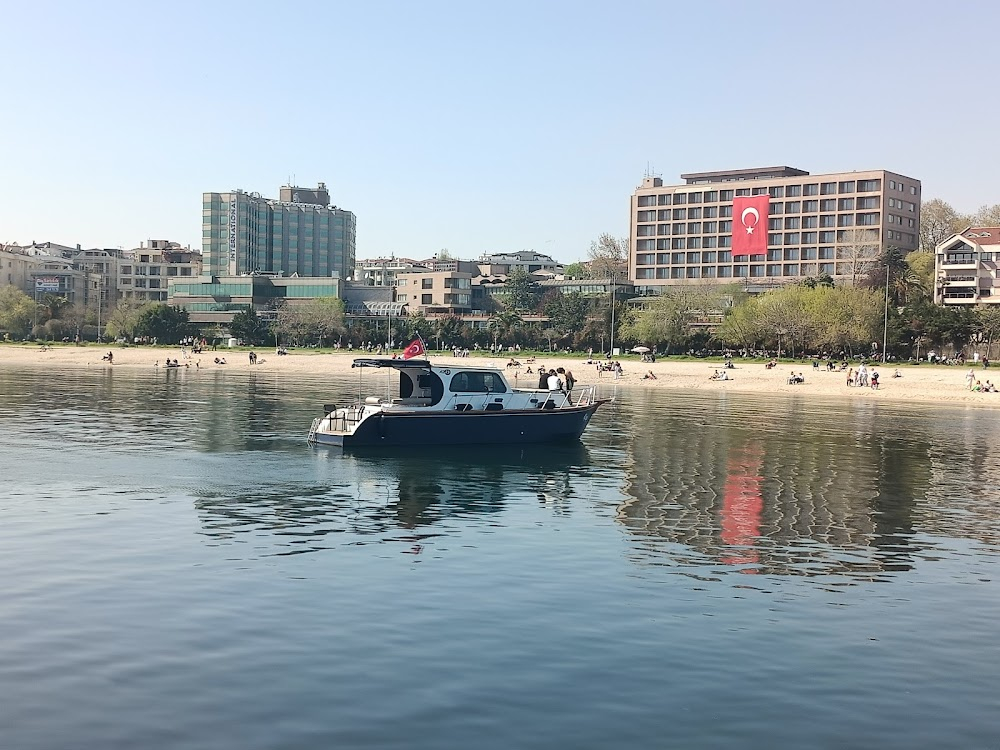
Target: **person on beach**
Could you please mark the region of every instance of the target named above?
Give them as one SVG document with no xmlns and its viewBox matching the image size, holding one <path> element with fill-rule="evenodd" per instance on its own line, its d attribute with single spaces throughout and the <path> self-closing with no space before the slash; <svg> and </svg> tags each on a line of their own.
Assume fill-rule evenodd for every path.
<svg viewBox="0 0 1000 750">
<path fill-rule="evenodd" d="M 965 377 L 968 389 L 972 390 L 976 379 L 974 371 L 971 367 Z"/>
<path fill-rule="evenodd" d="M 872 390 L 878 390 L 879 386 L 879 375 L 877 370 L 873 369 L 871 373 L 870 380 Z"/>
<path fill-rule="evenodd" d="M 847 375 L 846 384 L 849 387 L 854 385 L 854 372 L 853 368 L 849 368 Z"/>
</svg>

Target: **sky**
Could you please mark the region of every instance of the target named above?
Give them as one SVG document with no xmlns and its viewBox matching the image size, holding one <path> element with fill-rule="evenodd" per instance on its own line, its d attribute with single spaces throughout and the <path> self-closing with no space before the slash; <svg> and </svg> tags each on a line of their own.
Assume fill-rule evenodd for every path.
<svg viewBox="0 0 1000 750">
<path fill-rule="evenodd" d="M 786 164 L 815 173 L 886 168 L 922 180 L 924 199 L 942 198 L 964 213 L 1000 201 L 1000 97 L 995 96 L 999 63 L 989 37 L 1000 21 L 1000 2 L 885 0 L 860 3 L 754 1 L 701 3 L 645 2 L 315 2 L 61 2 L 0 0 L 5 29 L 0 81 L 0 243 L 47 241 L 87 247 L 135 247 L 147 239 L 169 239 L 200 248 L 202 192 L 239 188 L 277 198 L 280 185 L 327 183 L 333 203 L 357 215 L 357 258 L 395 255 L 422 259 L 445 249 L 454 257 L 475 259 L 486 252 L 537 250 L 566 263 L 585 258 L 591 242 L 604 232 L 627 236 L 630 196 L 647 172 L 677 185 L 680 173 Z"/>
</svg>

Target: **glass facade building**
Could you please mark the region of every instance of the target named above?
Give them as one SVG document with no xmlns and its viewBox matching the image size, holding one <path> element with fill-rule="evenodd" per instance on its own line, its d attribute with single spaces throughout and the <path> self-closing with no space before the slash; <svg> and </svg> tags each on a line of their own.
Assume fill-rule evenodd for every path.
<svg viewBox="0 0 1000 750">
<path fill-rule="evenodd" d="M 259 194 L 236 190 L 225 193 L 204 193 L 203 198 L 203 275 L 216 277 L 260 273 L 282 276 L 350 278 L 354 270 L 356 245 L 356 217 L 352 212 L 327 204 L 330 196 L 321 182 L 318 189 L 303 189 L 286 186 L 281 189 L 282 200 L 266 199 Z"/>
</svg>

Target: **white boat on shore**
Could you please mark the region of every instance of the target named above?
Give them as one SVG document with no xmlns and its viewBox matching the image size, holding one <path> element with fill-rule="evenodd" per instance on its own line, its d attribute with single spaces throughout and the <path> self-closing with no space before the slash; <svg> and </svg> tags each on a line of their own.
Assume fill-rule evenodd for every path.
<svg viewBox="0 0 1000 750">
<path fill-rule="evenodd" d="M 385 397 L 368 396 L 344 407 L 324 406 L 324 415 L 314 420 L 307 439 L 312 443 L 341 446 L 398 446 L 464 444 L 522 444 L 578 441 L 595 411 L 610 399 L 597 399 L 595 386 L 582 387 L 569 394 L 563 391 L 517 388 L 510 385 L 502 371 L 493 367 L 454 365 L 438 367 L 423 359 L 362 358 L 355 360 L 352 366 L 362 368 L 387 368 L 398 373 L 398 381 Z"/>
</svg>

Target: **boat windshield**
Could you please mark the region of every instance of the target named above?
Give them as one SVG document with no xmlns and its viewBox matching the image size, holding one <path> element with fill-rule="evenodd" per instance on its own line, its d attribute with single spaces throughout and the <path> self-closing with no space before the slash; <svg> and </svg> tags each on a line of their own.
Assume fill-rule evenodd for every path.
<svg viewBox="0 0 1000 750">
<path fill-rule="evenodd" d="M 460 371 L 455 373 L 450 383 L 449 390 L 454 393 L 507 393 L 507 388 L 502 378 L 498 373 L 477 371 Z"/>
</svg>

